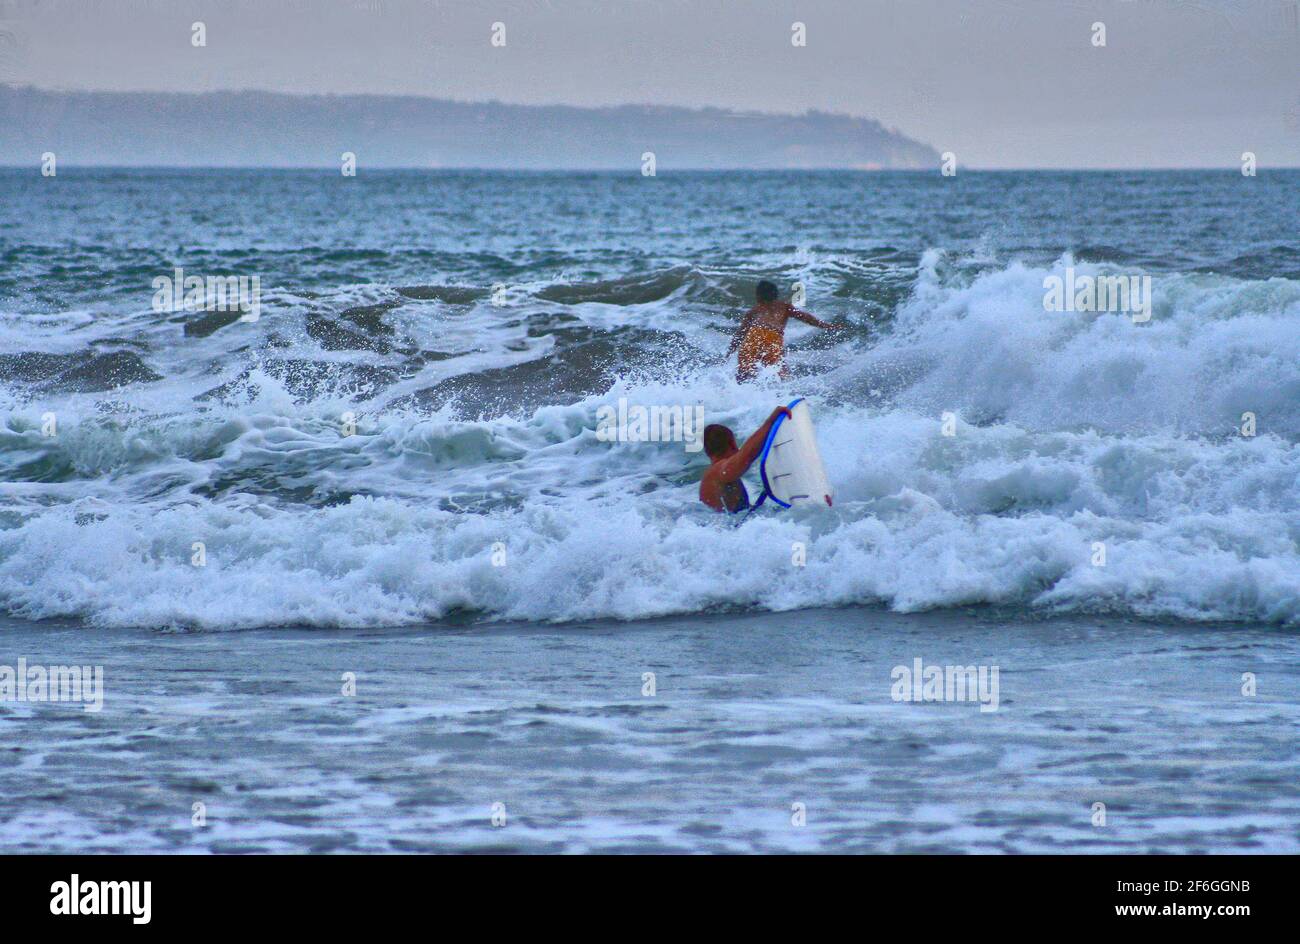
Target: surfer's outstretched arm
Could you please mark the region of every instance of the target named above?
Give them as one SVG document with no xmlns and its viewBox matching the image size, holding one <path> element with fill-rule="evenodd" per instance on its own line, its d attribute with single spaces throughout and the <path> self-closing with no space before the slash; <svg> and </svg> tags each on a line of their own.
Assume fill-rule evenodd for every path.
<svg viewBox="0 0 1300 944">
<path fill-rule="evenodd" d="M 776 408 L 765 422 L 749 437 L 736 453 L 719 464 L 718 476 L 720 481 L 727 482 L 739 479 L 759 456 L 772 426 L 779 416 L 791 417 L 788 407 L 781 406 Z"/>
<path fill-rule="evenodd" d="M 841 324 L 836 324 L 822 321 L 809 313 L 796 309 L 792 305 L 788 312 L 788 316 L 805 323 L 822 329 L 833 330 L 842 330 L 845 326 Z"/>
</svg>

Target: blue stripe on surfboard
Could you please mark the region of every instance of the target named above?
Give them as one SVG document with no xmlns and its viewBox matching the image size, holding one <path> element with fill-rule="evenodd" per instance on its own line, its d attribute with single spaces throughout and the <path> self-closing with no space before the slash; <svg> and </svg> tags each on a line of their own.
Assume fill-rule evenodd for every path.
<svg viewBox="0 0 1300 944">
<path fill-rule="evenodd" d="M 760 458 L 760 475 L 763 485 L 763 496 L 760 496 L 759 504 L 761 504 L 764 498 L 769 498 L 782 508 L 790 508 L 791 504 L 785 502 L 776 497 L 771 490 L 766 470 L 766 462 L 776 434 L 780 426 L 786 418 L 783 414 L 775 421 L 766 438 Z M 789 403 L 787 408 L 791 410 L 805 398 L 799 397 Z"/>
</svg>

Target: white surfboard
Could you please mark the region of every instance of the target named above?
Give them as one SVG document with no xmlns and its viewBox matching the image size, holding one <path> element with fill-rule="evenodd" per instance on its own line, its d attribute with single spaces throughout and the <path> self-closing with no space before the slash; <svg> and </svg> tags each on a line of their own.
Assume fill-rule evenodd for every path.
<svg viewBox="0 0 1300 944">
<path fill-rule="evenodd" d="M 801 398 L 790 403 L 791 418 L 780 420 L 770 436 L 760 466 L 760 475 L 768 492 L 780 505 L 787 506 L 803 502 L 825 503 L 829 507 L 833 502 L 833 490 L 827 478 L 817 446 L 815 432 L 807 402 Z"/>
</svg>

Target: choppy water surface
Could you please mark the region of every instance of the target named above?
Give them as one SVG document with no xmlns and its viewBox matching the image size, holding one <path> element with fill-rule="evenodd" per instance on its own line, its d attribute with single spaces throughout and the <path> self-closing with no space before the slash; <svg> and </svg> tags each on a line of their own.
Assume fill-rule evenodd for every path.
<svg viewBox="0 0 1300 944">
<path fill-rule="evenodd" d="M 48 180 L 26 171 L 0 171 L 0 661 L 104 666 L 104 710 L 0 701 L 0 851 L 1298 851 L 1296 626 L 1300 621 L 1300 173 L 1102 174 L 570 174 L 65 171 Z M 795 393 L 812 402 L 836 505 L 726 521 L 695 501 L 704 458 L 681 443 L 608 443 L 595 434 L 602 407 L 680 405 L 745 433 Z M 758 278 L 806 285 L 809 310 L 851 326 L 837 335 L 790 329 L 791 376 L 739 387 L 721 355 Z M 891 669 L 915 660 L 1000 668 L 1000 708 L 892 701 Z M 259 277 L 261 318 L 155 311 L 153 278 L 185 273 Z M 1151 276 L 1152 317 L 1043 310 L 1044 277 L 1078 274 Z M 206 804 L 208 826 L 191 826 L 193 803 Z"/>
<path fill-rule="evenodd" d="M 105 707 L 95 714 L 67 704 L 0 704 L 0 851 L 408 852 L 412 851 L 627 852 L 1300 852 L 1300 766 L 1295 747 L 1300 651 L 1294 632 L 1243 626 L 1205 628 L 1072 617 L 1033 623 L 978 611 L 904 615 L 858 609 L 646 621 L 355 631 L 313 629 L 187 634 L 15 624 L 0 625 L 1 664 L 22 654 L 49 664 L 104 664 Z M 998 710 L 982 713 L 977 702 L 905 704 L 891 699 L 892 669 L 918 658 L 927 663 L 998 666 Z M 341 695 L 345 672 L 356 673 L 356 695 Z M 1256 676 L 1256 695 L 1242 695 L 1243 672 Z M 204 803 L 205 827 L 193 826 L 194 803 Z M 655 674 L 655 695 L 642 695 L 647 672 Z M 1094 825 L 1097 803 L 1105 803 L 1105 824 Z M 795 804 L 802 804 L 806 821 L 794 826 Z"/>
<path fill-rule="evenodd" d="M 99 626 L 231 628 L 418 624 L 455 614 L 532 621 L 649 617 L 737 606 L 764 610 L 879 603 L 905 612 L 984 602 L 1044 611 L 1295 624 L 1300 618 L 1300 329 L 1300 176 L 1296 172 L 1228 173 L 840 174 L 518 175 L 479 173 L 129 172 L 65 170 L 54 180 L 17 170 L 0 173 L 0 606 L 13 616 L 75 618 Z M 836 508 L 723 522 L 694 501 L 704 457 L 676 443 L 608 444 L 594 435 L 598 410 L 617 403 L 703 406 L 706 419 L 747 431 L 792 393 L 810 397 L 837 497 Z M 853 325 L 837 336 L 792 327 L 791 379 L 739 387 L 721 356 L 758 277 L 806 284 L 809 310 Z M 258 275 L 263 293 L 260 321 L 152 310 L 152 279 L 180 267 L 194 275 Z M 1043 278 L 1073 265 L 1080 274 L 1151 275 L 1153 317 L 1043 311 Z M 807 545 L 807 578 L 790 580 L 793 542 Z M 207 567 L 191 566 L 195 541 L 206 546 Z M 956 415 L 957 435 L 941 435 L 943 413 Z M 1241 436 L 1244 413 L 1254 414 L 1257 436 Z M 1096 541 L 1107 546 L 1106 566 L 1092 563 Z M 496 543 L 505 544 L 507 566 L 492 566 Z"/>
</svg>

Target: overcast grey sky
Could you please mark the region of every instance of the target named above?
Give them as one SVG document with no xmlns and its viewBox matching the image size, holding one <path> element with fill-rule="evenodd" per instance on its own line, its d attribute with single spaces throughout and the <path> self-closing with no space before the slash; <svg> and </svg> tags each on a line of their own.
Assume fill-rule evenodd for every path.
<svg viewBox="0 0 1300 944">
<path fill-rule="evenodd" d="M 966 167 L 1239 167 L 1242 151 L 1254 151 L 1261 166 L 1300 166 L 1300 0 L 672 0 L 70 0 L 0 0 L 0 28 L 13 38 L 0 52 L 0 80 L 60 89 L 183 91 L 262 89 L 286 92 L 396 93 L 521 103 L 714 105 L 771 111 L 829 110 L 876 118 L 957 157 Z M 206 23 L 207 47 L 191 46 L 191 23 Z M 492 23 L 506 25 L 506 46 L 491 46 Z M 794 22 L 806 24 L 806 47 L 791 44 Z M 1095 22 L 1105 24 L 1105 47 L 1092 45 Z"/>
</svg>

